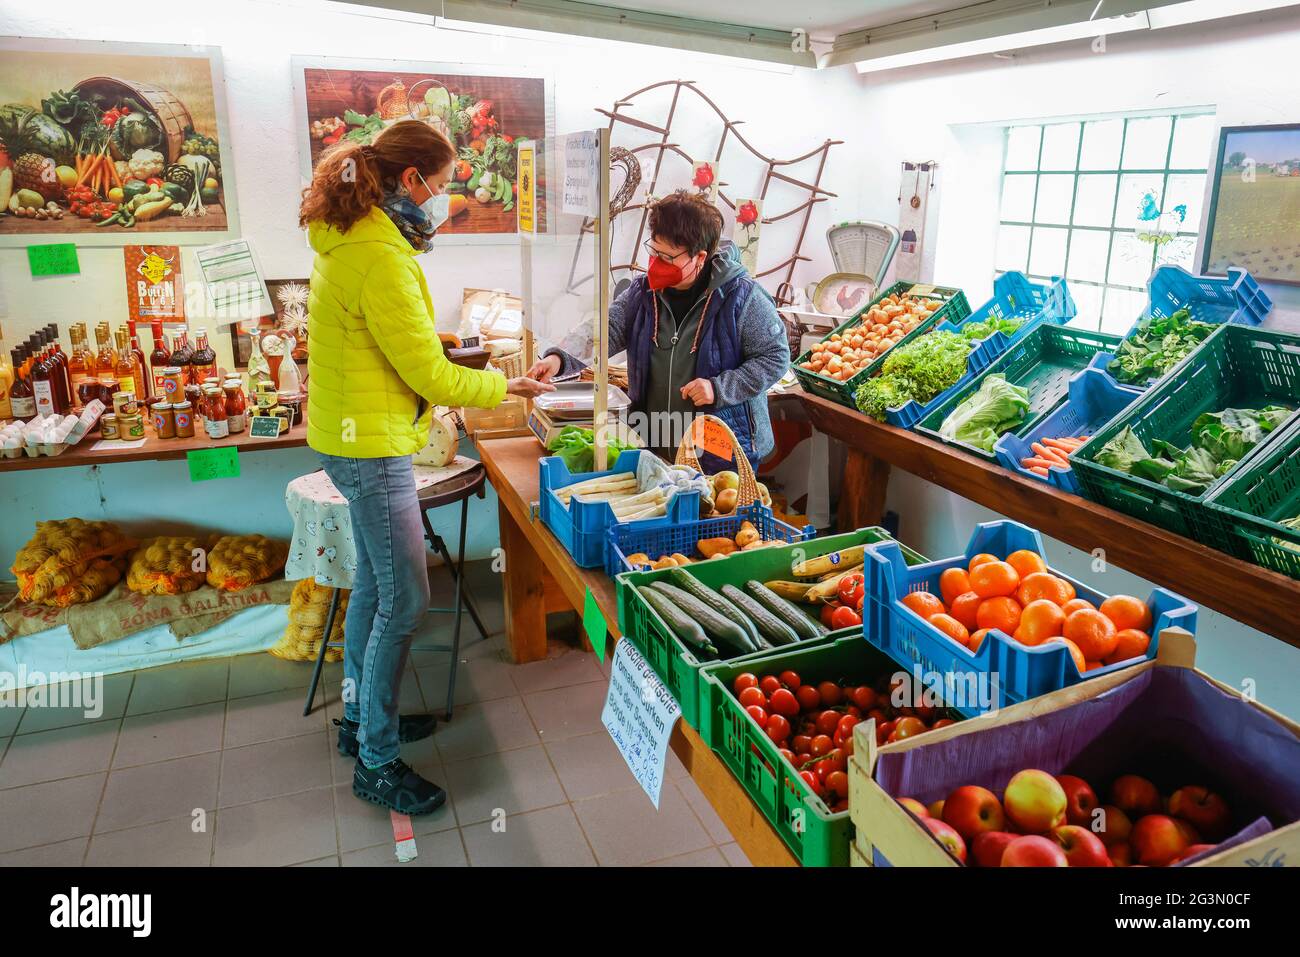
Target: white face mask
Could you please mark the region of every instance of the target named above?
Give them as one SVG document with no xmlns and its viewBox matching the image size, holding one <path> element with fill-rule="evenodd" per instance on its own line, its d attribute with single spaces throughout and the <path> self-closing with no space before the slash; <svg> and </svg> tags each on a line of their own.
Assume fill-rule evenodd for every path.
<svg viewBox="0 0 1300 957">
<path fill-rule="evenodd" d="M 449 207 L 450 195 L 445 193 L 434 195 L 421 175 L 419 180 L 431 194 L 420 207 L 422 211 L 428 218 L 430 229 L 437 230 L 449 217 Z"/>
</svg>

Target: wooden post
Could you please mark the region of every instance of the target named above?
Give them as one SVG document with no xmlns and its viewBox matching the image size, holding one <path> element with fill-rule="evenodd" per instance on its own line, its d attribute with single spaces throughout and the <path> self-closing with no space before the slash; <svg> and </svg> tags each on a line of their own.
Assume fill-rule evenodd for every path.
<svg viewBox="0 0 1300 957">
<path fill-rule="evenodd" d="M 890 466 L 888 462 L 872 456 L 850 445 L 847 450 L 837 509 L 837 529 L 842 532 L 881 524 L 884 514 Z"/>
<path fill-rule="evenodd" d="M 594 439 L 594 469 L 599 472 L 609 468 L 606 430 L 608 413 L 608 378 L 609 352 L 608 347 L 611 239 L 609 207 L 610 186 L 609 129 L 595 130 L 597 136 L 598 176 L 596 201 L 595 240 L 598 249 L 596 287 L 597 323 L 593 350 L 595 363 L 593 423 Z"/>
</svg>

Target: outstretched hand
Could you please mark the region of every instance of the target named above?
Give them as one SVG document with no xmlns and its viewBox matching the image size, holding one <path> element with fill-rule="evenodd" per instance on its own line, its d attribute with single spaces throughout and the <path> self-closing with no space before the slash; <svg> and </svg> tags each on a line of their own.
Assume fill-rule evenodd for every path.
<svg viewBox="0 0 1300 957">
<path fill-rule="evenodd" d="M 509 378 L 507 385 L 507 394 L 528 398 L 533 398 L 539 395 L 556 390 L 555 386 L 549 383 L 532 378 L 528 376 Z"/>
</svg>

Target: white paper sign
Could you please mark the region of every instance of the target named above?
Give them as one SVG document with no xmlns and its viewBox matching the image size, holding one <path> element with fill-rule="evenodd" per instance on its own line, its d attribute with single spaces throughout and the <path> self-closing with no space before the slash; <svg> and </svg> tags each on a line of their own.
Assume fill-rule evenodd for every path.
<svg viewBox="0 0 1300 957">
<path fill-rule="evenodd" d="M 256 255 L 250 240 L 243 239 L 198 249 L 195 255 L 208 295 L 208 305 L 212 318 L 218 326 L 275 314 L 274 307 L 268 295 Z"/>
<path fill-rule="evenodd" d="M 585 216 L 597 216 L 596 199 L 598 191 L 598 162 L 599 152 L 598 135 L 593 130 L 565 135 L 564 141 L 563 212 Z"/>
<path fill-rule="evenodd" d="M 617 643 L 612 661 L 610 685 L 602 714 L 602 721 L 632 772 L 657 809 L 664 775 L 668 741 L 674 726 L 681 713 L 680 707 L 638 650 L 626 639 Z"/>
</svg>

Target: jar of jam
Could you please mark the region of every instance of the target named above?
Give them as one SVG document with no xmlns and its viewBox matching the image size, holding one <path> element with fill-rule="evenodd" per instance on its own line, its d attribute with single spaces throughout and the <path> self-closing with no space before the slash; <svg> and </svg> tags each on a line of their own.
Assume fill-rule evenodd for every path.
<svg viewBox="0 0 1300 957">
<path fill-rule="evenodd" d="M 99 426 L 102 439 L 118 439 L 120 436 L 118 416 L 112 413 L 107 413 L 101 416 Z"/>
<path fill-rule="evenodd" d="M 232 434 L 242 433 L 247 427 L 247 403 L 239 379 L 226 379 L 222 386 L 229 431 Z"/>
<path fill-rule="evenodd" d="M 195 436 L 195 428 L 192 404 L 186 400 L 172 405 L 175 425 L 175 433 L 177 438 L 189 438 Z"/>
<path fill-rule="evenodd" d="M 134 440 L 146 437 L 142 414 L 135 414 L 119 416 L 119 427 L 120 437 L 127 440 Z"/>
<path fill-rule="evenodd" d="M 174 407 L 166 401 L 156 402 L 152 407 L 152 419 L 154 428 L 158 438 L 163 439 L 176 437 L 176 423 Z"/>
<path fill-rule="evenodd" d="M 184 400 L 185 378 L 184 370 L 177 366 L 169 366 L 164 368 L 162 375 L 163 381 L 162 397 L 170 403 L 176 403 Z"/>
<path fill-rule="evenodd" d="M 202 411 L 206 433 L 210 439 L 214 440 L 224 438 L 230 434 L 228 417 L 226 412 L 225 399 L 221 389 L 217 387 L 210 387 L 204 390 Z"/>
<path fill-rule="evenodd" d="M 134 391 L 119 390 L 112 396 L 112 403 L 114 412 L 119 418 L 136 414 L 138 410 L 137 398 Z"/>
</svg>

